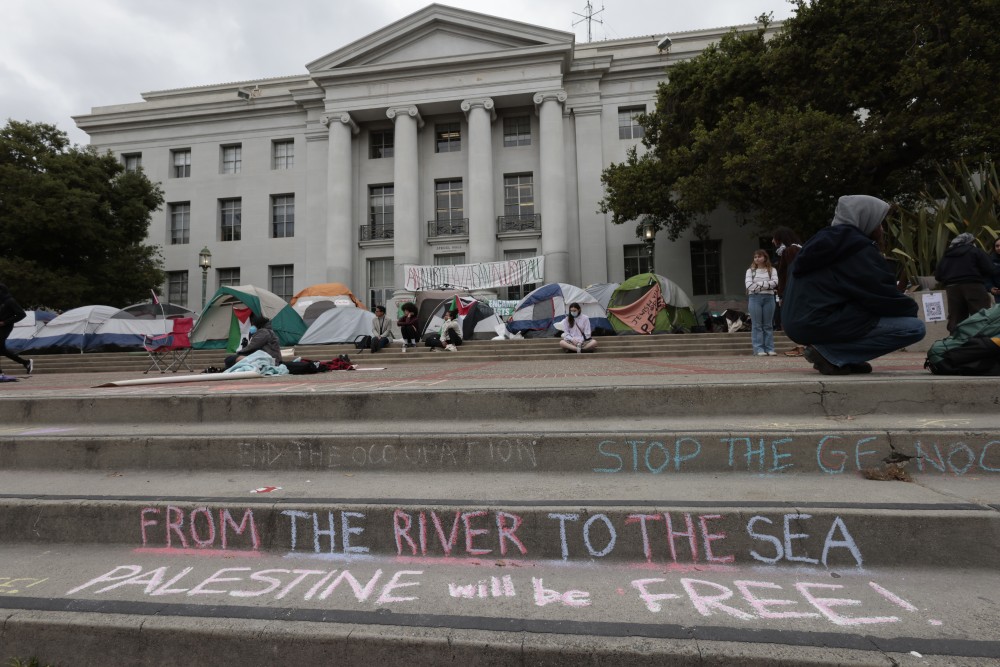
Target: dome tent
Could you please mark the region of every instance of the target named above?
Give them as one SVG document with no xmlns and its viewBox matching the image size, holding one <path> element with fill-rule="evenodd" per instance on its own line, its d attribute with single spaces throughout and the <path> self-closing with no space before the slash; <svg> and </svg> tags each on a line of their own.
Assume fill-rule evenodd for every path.
<svg viewBox="0 0 1000 667">
<path fill-rule="evenodd" d="M 452 294 L 443 298 L 436 296 L 427 296 L 419 298 L 423 295 L 438 295 L 440 292 L 428 292 L 418 295 L 420 322 L 423 323 L 421 338 L 433 333 L 437 333 L 444 321 L 444 312 L 455 309 L 459 314 L 458 318 L 462 331 L 461 335 L 463 340 L 484 339 L 493 339 L 503 332 L 504 324 L 489 305 L 469 295 Z"/>
<path fill-rule="evenodd" d="M 28 340 L 22 349 L 23 352 L 45 351 L 83 351 L 87 346 L 87 341 L 106 320 L 119 311 L 119 308 L 97 305 L 93 305 L 73 309 L 65 312 L 52 319 L 39 329 L 32 338 Z"/>
<path fill-rule="evenodd" d="M 14 324 L 13 329 L 5 344 L 7 350 L 16 354 L 23 350 L 28 343 L 41 329 L 45 323 L 55 318 L 57 314 L 44 310 L 30 310 L 26 312 L 26 317 Z"/>
<path fill-rule="evenodd" d="M 191 341 L 193 349 L 225 349 L 235 351 L 240 342 L 239 324 L 233 308 L 246 308 L 255 314 L 261 315 L 271 320 L 271 327 L 277 335 L 281 345 L 296 345 L 306 329 L 304 322 L 288 303 L 273 293 L 251 285 L 230 287 L 220 287 L 208 303 L 191 334 Z"/>
<path fill-rule="evenodd" d="M 173 324 L 170 319 L 141 319 L 127 315 L 121 315 L 125 311 L 120 311 L 100 324 L 91 336 L 86 338 L 84 351 L 91 352 L 121 350 L 144 350 L 143 342 L 146 336 L 161 336 L 171 332 Z"/>
<path fill-rule="evenodd" d="M 673 282 L 662 276 L 649 273 L 643 273 L 632 277 L 619 285 L 610 298 L 607 311 L 609 321 L 617 334 L 650 334 L 667 333 L 680 329 L 690 330 L 697 322 L 689 297 Z"/>
<path fill-rule="evenodd" d="M 295 294 L 289 302 L 294 309 L 307 324 L 311 324 L 325 311 L 334 307 L 348 307 L 352 306 L 363 309 L 365 308 L 364 304 L 355 296 L 347 286 L 341 283 L 321 283 L 306 288 Z"/>
<path fill-rule="evenodd" d="M 197 314 L 186 307 L 166 302 L 155 303 L 147 301 L 134 304 L 124 308 L 111 317 L 119 319 L 138 319 L 142 320 L 171 319 L 186 317 L 196 318 Z"/>
<path fill-rule="evenodd" d="M 570 303 L 579 303 L 583 314 L 590 319 L 592 331 L 596 333 L 600 331 L 612 332 L 612 328 L 605 310 L 594 296 L 579 287 L 563 283 L 549 283 L 529 293 L 519 302 L 507 324 L 507 329 L 513 333 L 520 333 L 527 337 L 547 337 L 556 335 L 555 323 L 565 318 Z"/>
<path fill-rule="evenodd" d="M 376 318 L 373 313 L 362 308 L 350 307 L 332 307 L 319 315 L 310 325 L 299 341 L 299 345 L 331 344 L 336 343 L 353 343 L 359 335 L 372 335 L 372 321 Z"/>
</svg>

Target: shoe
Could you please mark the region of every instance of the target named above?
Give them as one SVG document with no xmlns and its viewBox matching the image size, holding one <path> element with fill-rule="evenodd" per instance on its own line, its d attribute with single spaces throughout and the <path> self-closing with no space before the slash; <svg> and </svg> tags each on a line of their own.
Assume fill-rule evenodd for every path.
<svg viewBox="0 0 1000 667">
<path fill-rule="evenodd" d="M 803 348 L 797 346 L 789 350 L 784 352 L 784 355 L 790 357 L 796 357 L 803 356 Z"/>
<path fill-rule="evenodd" d="M 848 368 L 852 374 L 867 374 L 872 372 L 872 367 L 869 363 L 865 362 L 861 362 L 857 363 L 847 364 L 846 368 Z"/>
<path fill-rule="evenodd" d="M 434 352 L 438 351 L 439 348 L 435 347 L 431 347 L 430 350 L 430 352 Z"/>
<path fill-rule="evenodd" d="M 776 352 L 772 350 L 772 351 L 765 352 L 767 356 L 776 356 L 777 353 Z"/>
<path fill-rule="evenodd" d="M 755 353 L 755 356 L 767 356 L 767 353 L 762 351 L 760 352 Z"/>
<path fill-rule="evenodd" d="M 34 365 L 33 360 L 28 360 L 26 364 L 25 363 L 25 367 L 27 374 L 28 375 L 32 375 Z"/>
<path fill-rule="evenodd" d="M 448 344 L 445 349 L 448 351 L 453 352 L 457 352 L 457 347 L 452 344 Z"/>
<path fill-rule="evenodd" d="M 811 363 L 816 370 L 825 375 L 846 375 L 852 373 L 851 369 L 847 366 L 842 367 L 834 365 L 813 348 L 810 346 L 804 349 L 803 355 L 807 361 Z"/>
</svg>

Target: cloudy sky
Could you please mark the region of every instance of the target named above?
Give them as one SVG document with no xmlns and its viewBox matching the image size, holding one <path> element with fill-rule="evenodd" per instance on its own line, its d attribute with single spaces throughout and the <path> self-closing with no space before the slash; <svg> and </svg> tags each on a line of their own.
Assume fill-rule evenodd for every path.
<svg viewBox="0 0 1000 667">
<path fill-rule="evenodd" d="M 75 143 L 88 143 L 87 135 L 77 129 L 70 116 L 88 113 L 92 107 L 139 101 L 141 92 L 305 73 L 305 64 L 427 6 L 429 0 L 286 0 L 166 0 L 4 0 L 0 47 L 0 117 L 53 123 L 68 133 Z M 790 0 L 606 0 L 592 29 L 594 39 L 610 39 L 750 23 L 761 13 L 771 12 L 778 21 L 792 15 Z M 586 41 L 586 22 L 572 26 L 585 12 L 586 0 L 509 0 L 499 3 L 476 0 L 443 0 L 443 4 L 576 33 L 578 41 Z M 601 0 L 591 0 L 595 12 L 603 6 Z"/>
</svg>

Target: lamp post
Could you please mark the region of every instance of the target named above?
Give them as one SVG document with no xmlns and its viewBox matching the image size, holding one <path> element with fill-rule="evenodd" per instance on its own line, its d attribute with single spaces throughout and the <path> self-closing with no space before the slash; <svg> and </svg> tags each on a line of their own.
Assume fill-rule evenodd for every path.
<svg viewBox="0 0 1000 667">
<path fill-rule="evenodd" d="M 655 237 L 657 230 L 656 224 L 648 219 L 644 219 L 640 226 L 641 237 L 646 246 L 646 249 L 649 256 L 649 273 L 655 273 L 654 259 L 655 243 Z"/>
<path fill-rule="evenodd" d="M 199 253 L 198 260 L 199 266 L 202 271 L 201 309 L 203 315 L 206 303 L 207 281 L 207 275 L 208 271 L 211 266 L 211 253 L 206 245 Z"/>
</svg>

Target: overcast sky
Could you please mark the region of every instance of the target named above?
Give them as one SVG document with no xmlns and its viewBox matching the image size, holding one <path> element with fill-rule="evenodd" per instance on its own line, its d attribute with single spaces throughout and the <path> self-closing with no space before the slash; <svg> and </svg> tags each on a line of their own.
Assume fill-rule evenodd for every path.
<svg viewBox="0 0 1000 667">
<path fill-rule="evenodd" d="M 141 101 L 141 92 L 305 73 L 305 64 L 427 6 L 427 0 L 285 0 L 165 0 L 4 0 L 0 47 L 0 118 L 52 123 L 68 133 L 74 143 L 88 143 L 88 136 L 77 129 L 70 116 L 88 113 L 92 107 Z M 761 13 L 771 12 L 778 21 L 792 14 L 790 0 L 607 0 L 592 27 L 594 41 L 750 23 Z M 575 33 L 578 41 L 586 41 L 586 22 L 571 26 L 585 11 L 586 0 L 510 0 L 500 3 L 477 0 L 447 0 L 444 4 Z M 595 13 L 602 8 L 601 0 L 591 0 Z"/>
</svg>

